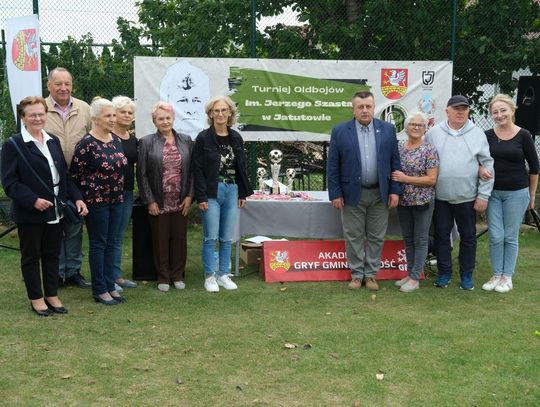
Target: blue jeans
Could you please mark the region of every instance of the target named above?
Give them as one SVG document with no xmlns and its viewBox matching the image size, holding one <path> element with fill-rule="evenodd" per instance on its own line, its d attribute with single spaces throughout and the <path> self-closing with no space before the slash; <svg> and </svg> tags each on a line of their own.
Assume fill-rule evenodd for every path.
<svg viewBox="0 0 540 407">
<path fill-rule="evenodd" d="M 215 274 L 215 264 L 214 251 L 219 238 L 219 260 L 218 275 L 227 275 L 230 271 L 230 263 L 232 247 L 232 238 L 238 214 L 238 188 L 236 184 L 226 184 L 219 181 L 216 199 L 208 198 L 208 211 L 200 211 L 203 224 L 203 236 L 202 258 L 205 276 L 208 277 Z"/>
<path fill-rule="evenodd" d="M 476 249 L 477 245 L 476 236 L 476 212 L 474 208 L 475 201 L 466 202 L 458 204 L 452 204 L 446 201 L 436 200 L 434 214 L 435 238 L 435 252 L 437 259 L 437 263 L 439 278 L 444 277 L 450 278 L 452 274 L 451 241 L 451 233 L 455 220 L 460 236 L 459 265 L 461 275 L 465 274 L 470 277 L 475 267 Z"/>
<path fill-rule="evenodd" d="M 432 219 L 434 208 L 434 200 L 427 207 L 412 206 L 398 206 L 397 210 L 405 246 L 407 261 L 407 266 L 409 277 L 418 281 L 423 270 L 428 251 L 429 231 Z"/>
<path fill-rule="evenodd" d="M 72 225 L 62 221 L 63 225 L 63 236 L 61 244 L 59 263 L 59 277 L 63 280 L 80 273 L 82 262 L 82 222 L 76 225 Z"/>
<path fill-rule="evenodd" d="M 122 210 L 122 203 L 109 204 L 108 203 L 88 205 L 89 212 L 86 218 L 86 223 L 89 239 L 89 260 L 92 282 L 92 292 L 94 296 L 100 295 L 109 292 L 114 291 L 114 256 L 118 240 Z"/>
<path fill-rule="evenodd" d="M 124 196 L 124 201 L 122 205 L 122 210 L 120 222 L 120 230 L 118 236 L 118 240 L 114 257 L 114 277 L 115 281 L 121 278 L 122 272 L 121 267 L 121 263 L 123 242 L 124 236 L 130 221 L 133 207 L 133 191 L 124 191 L 123 198 Z"/>
<path fill-rule="evenodd" d="M 489 202 L 487 210 L 487 218 L 489 230 L 489 245 L 491 262 L 494 276 L 501 276 L 512 277 L 514 272 L 518 253 L 518 241 L 520 226 L 529 203 L 530 197 L 528 188 L 513 191 L 493 190 Z"/>
</svg>

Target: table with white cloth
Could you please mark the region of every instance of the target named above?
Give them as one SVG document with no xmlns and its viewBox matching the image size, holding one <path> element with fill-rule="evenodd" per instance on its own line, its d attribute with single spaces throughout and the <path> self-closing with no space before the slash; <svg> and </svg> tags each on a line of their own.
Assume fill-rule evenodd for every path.
<svg viewBox="0 0 540 407">
<path fill-rule="evenodd" d="M 315 200 L 276 200 L 272 199 L 264 200 L 248 200 L 246 206 L 240 210 L 233 238 L 236 242 L 235 259 L 235 274 L 239 275 L 240 241 L 242 236 L 253 235 L 263 235 L 279 237 L 311 238 L 316 239 L 343 239 L 343 233 L 341 219 L 341 212 L 332 207 L 327 191 L 308 191 L 303 192 Z M 396 209 L 390 209 L 387 234 L 402 236 Z"/>
</svg>

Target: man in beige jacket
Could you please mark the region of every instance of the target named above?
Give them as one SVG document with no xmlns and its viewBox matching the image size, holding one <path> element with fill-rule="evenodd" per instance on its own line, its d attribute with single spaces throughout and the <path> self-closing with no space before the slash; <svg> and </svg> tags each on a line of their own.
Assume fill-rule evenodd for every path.
<svg viewBox="0 0 540 407">
<path fill-rule="evenodd" d="M 90 109 L 87 103 L 71 96 L 73 81 L 72 75 L 64 68 L 57 67 L 49 72 L 47 84 L 49 95 L 46 99 L 48 110 L 45 131 L 53 134 L 59 137 L 65 158 L 69 167 L 72 158 L 75 146 L 82 137 L 90 131 L 91 127 Z M 78 225 L 70 225 L 64 224 L 64 236 L 61 249 L 59 273 L 61 284 L 72 285 L 86 288 L 91 286 L 80 273 L 82 258 L 82 223 Z"/>
</svg>

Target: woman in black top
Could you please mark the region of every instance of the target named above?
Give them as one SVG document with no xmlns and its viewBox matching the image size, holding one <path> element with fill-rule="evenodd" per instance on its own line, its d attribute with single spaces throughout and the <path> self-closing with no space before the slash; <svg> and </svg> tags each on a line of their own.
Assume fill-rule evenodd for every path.
<svg viewBox="0 0 540 407">
<path fill-rule="evenodd" d="M 494 186 L 487 209 L 487 218 L 489 227 L 490 247 L 490 255 L 493 273 L 492 278 L 482 286 L 483 290 L 504 293 L 509 291 L 513 288 L 512 279 L 517 259 L 519 230 L 525 211 L 534 208 L 536 191 L 538 180 L 539 163 L 533 140 L 530 133 L 526 130 L 519 127 L 514 123 L 514 117 L 516 106 L 511 98 L 507 95 L 499 94 L 492 99 L 489 105 L 489 110 L 495 123 L 495 127 L 485 132 L 490 146 L 490 153 L 494 160 L 495 181 Z M 524 163 L 528 163 L 528 172 Z"/>
<path fill-rule="evenodd" d="M 121 260 L 124 235 L 130 220 L 132 211 L 134 198 L 133 194 L 135 179 L 135 171 L 134 167 L 138 157 L 137 147 L 138 143 L 134 133 L 131 129 L 134 118 L 135 108 L 135 104 L 129 97 L 123 96 L 117 96 L 111 100 L 116 110 L 116 122 L 113 129 L 113 133 L 120 139 L 124 153 L 129 164 L 124 168 L 124 187 L 121 219 L 120 224 L 120 231 L 116 247 L 114 263 L 114 277 L 117 291 L 122 291 L 123 288 L 134 288 L 138 285 L 130 280 L 122 278 Z"/>
<path fill-rule="evenodd" d="M 194 178 L 195 194 L 203 223 L 204 236 L 203 241 L 202 257 L 205 276 L 205 289 L 209 292 L 218 292 L 220 286 L 228 290 L 235 290 L 238 286 L 229 278 L 233 231 L 238 215 L 238 209 L 244 207 L 246 202 L 246 197 L 253 193 L 247 175 L 243 141 L 239 133 L 230 127 L 235 124 L 237 112 L 235 104 L 229 97 L 219 96 L 210 100 L 206 106 L 206 111 L 210 127 L 199 134 L 195 142 L 192 165 Z M 216 277 L 216 264 L 214 252 L 219 239 L 219 258 Z"/>
</svg>

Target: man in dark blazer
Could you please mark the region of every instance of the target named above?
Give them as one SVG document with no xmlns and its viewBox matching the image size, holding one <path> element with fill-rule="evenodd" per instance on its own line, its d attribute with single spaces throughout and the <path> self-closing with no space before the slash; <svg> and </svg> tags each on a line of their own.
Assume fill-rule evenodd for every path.
<svg viewBox="0 0 540 407">
<path fill-rule="evenodd" d="M 327 171 L 329 198 L 336 209 L 340 210 L 348 260 L 353 278 L 349 284 L 349 289 L 359 289 L 364 283 L 369 290 L 378 291 L 378 285 L 374 277 L 380 266 L 380 259 L 388 222 L 388 209 L 398 206 L 399 196 L 403 190 L 401 184 L 391 180 L 391 173 L 396 170 L 401 170 L 395 127 L 391 124 L 374 118 L 375 106 L 374 95 L 370 92 L 356 92 L 352 100 L 354 119 L 335 126 L 332 131 L 327 164 Z"/>
</svg>

